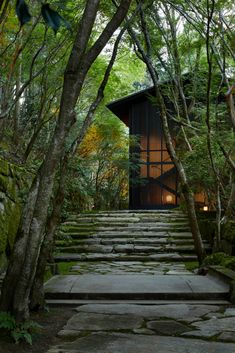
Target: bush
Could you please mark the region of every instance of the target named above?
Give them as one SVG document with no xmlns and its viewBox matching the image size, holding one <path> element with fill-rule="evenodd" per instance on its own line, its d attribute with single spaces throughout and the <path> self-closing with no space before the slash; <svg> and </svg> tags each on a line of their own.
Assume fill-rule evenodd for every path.
<svg viewBox="0 0 235 353">
<path fill-rule="evenodd" d="M 223 266 L 230 269 L 235 270 L 235 257 L 231 256 L 228 255 L 223 252 L 218 252 L 206 257 L 204 260 L 203 265 L 207 266 L 210 265 L 218 265 Z"/>
</svg>

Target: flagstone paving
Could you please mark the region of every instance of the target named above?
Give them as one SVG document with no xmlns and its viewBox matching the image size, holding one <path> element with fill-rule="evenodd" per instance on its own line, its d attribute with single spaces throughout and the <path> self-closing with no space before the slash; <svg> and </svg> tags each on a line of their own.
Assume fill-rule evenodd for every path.
<svg viewBox="0 0 235 353">
<path fill-rule="evenodd" d="M 109 262 L 101 261 L 99 262 L 90 262 L 80 263 L 71 267 L 71 273 L 76 274 L 139 274 L 161 275 L 168 274 L 174 275 L 185 274 L 192 274 L 192 271 L 187 270 L 184 263 L 158 262 L 154 262 L 148 261 L 144 262 L 138 261 L 115 261 Z"/>
<path fill-rule="evenodd" d="M 63 329 L 58 334 L 61 340 L 60 344 L 50 349 L 47 353 L 143 353 L 156 352 L 163 353 L 234 353 L 235 349 L 235 310 L 224 306 L 208 305 L 182 304 L 156 305 L 141 305 L 119 304 L 99 305 L 90 304 L 77 307 L 77 313 L 71 318 Z"/>
</svg>

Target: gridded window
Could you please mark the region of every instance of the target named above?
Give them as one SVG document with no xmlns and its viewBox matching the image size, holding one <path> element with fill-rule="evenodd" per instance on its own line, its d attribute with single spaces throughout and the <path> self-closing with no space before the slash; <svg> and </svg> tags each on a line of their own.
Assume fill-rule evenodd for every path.
<svg viewBox="0 0 235 353">
<path fill-rule="evenodd" d="M 139 136 L 139 147 L 137 148 L 139 155 L 139 172 L 138 177 L 146 179 L 145 184 L 137 186 L 135 191 L 133 194 L 136 199 L 134 203 L 138 201 L 140 207 L 151 207 L 172 206 L 177 205 L 178 200 L 177 187 L 177 175 L 174 164 L 171 160 L 170 156 L 166 148 L 166 145 L 164 140 L 160 116 L 155 109 L 148 101 L 144 101 L 135 104 L 132 108 L 132 118 L 131 133 Z"/>
</svg>

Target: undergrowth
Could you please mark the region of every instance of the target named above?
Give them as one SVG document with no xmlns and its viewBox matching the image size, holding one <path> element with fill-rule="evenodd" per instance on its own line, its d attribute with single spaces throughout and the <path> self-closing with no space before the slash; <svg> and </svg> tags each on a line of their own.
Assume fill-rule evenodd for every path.
<svg viewBox="0 0 235 353">
<path fill-rule="evenodd" d="M 21 323 L 17 323 L 14 317 L 10 313 L 1 311 L 3 312 L 0 312 L 0 331 L 7 336 L 10 336 L 14 341 L 17 345 L 20 341 L 25 341 L 29 344 L 32 345 L 32 335 L 40 329 L 41 327 L 40 325 L 33 321 L 28 321 Z"/>
</svg>

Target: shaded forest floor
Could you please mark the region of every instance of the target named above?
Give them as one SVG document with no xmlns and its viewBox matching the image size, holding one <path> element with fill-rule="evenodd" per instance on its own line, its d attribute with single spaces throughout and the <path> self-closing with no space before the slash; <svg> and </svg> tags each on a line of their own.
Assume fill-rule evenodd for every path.
<svg viewBox="0 0 235 353">
<path fill-rule="evenodd" d="M 71 307 L 62 307 L 50 308 L 49 312 L 33 313 L 30 319 L 38 323 L 42 327 L 37 333 L 33 335 L 33 344 L 32 346 L 22 341 L 20 344 L 15 344 L 9 339 L 0 336 L 0 353 L 44 353 L 48 350 L 50 346 L 57 344 L 57 340 L 60 341 L 57 337 L 57 333 L 61 330 L 68 320 L 75 312 Z"/>
</svg>

